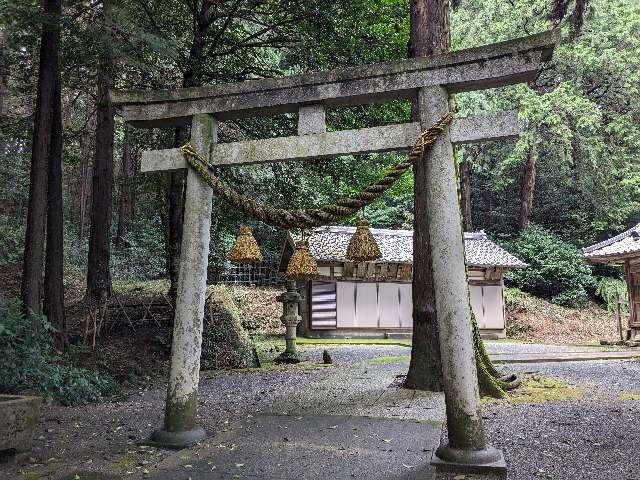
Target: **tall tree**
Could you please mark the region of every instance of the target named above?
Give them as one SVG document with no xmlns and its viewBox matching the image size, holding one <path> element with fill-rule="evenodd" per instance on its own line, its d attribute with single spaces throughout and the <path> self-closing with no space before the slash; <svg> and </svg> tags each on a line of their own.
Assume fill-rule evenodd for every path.
<svg viewBox="0 0 640 480">
<path fill-rule="evenodd" d="M 468 232 L 473 231 L 472 206 L 471 197 L 471 158 L 464 158 L 460 166 L 460 182 L 462 206 L 463 226 L 464 231 Z"/>
<path fill-rule="evenodd" d="M 533 212 L 533 204 L 535 187 L 536 175 L 537 151 L 536 146 L 531 146 L 526 159 L 523 171 L 520 196 L 520 206 L 518 222 L 519 229 L 522 230 L 526 228 L 531 221 Z"/>
<path fill-rule="evenodd" d="M 127 233 L 132 219 L 133 211 L 133 201 L 132 180 L 134 173 L 134 163 L 129 141 L 130 129 L 125 125 L 125 129 L 124 140 L 122 148 L 122 163 L 120 171 L 118 215 L 118 222 L 116 232 L 115 245 L 116 249 L 122 249 L 125 244 L 125 237 Z"/>
<path fill-rule="evenodd" d="M 54 338 L 54 346 L 57 351 L 63 351 L 67 342 L 67 329 L 64 311 L 64 296 L 63 273 L 64 266 L 63 229 L 62 157 L 62 123 L 61 88 L 59 65 L 56 70 L 51 122 L 50 155 L 48 165 L 48 196 L 44 290 L 44 313 L 47 317 L 48 321 L 56 327 L 56 334 Z"/>
<path fill-rule="evenodd" d="M 413 334 L 411 359 L 406 381 L 407 387 L 425 390 L 438 391 L 442 390 L 442 378 L 439 340 L 432 267 L 430 237 L 428 229 L 426 185 L 424 181 L 426 167 L 424 161 L 417 161 L 414 166 L 414 219 L 423 219 L 419 223 L 414 220 L 414 272 L 412 289 L 413 301 Z M 410 11 L 411 24 L 409 54 L 413 57 L 422 57 L 445 52 L 450 48 L 449 11 L 449 0 L 411 0 Z M 413 113 L 414 119 L 419 120 L 419 110 L 414 106 Z"/>
<path fill-rule="evenodd" d="M 112 50 L 113 28 L 111 0 L 102 0 L 102 22 L 97 79 L 97 100 L 95 150 L 92 185 L 91 223 L 90 232 L 87 280 L 87 300 L 90 310 L 94 312 L 102 307 L 111 294 L 110 253 L 110 239 L 112 204 L 113 176 L 114 111 L 108 91 L 114 84 L 114 64 Z"/>
<path fill-rule="evenodd" d="M 6 41 L 8 36 L 8 27 L 5 25 L 0 25 L 0 116 L 6 115 L 8 108 L 7 104 L 9 71 L 9 65 L 6 45 Z"/>
<path fill-rule="evenodd" d="M 291 42 L 285 28 L 301 17 L 298 2 L 269 2 L 262 0 L 204 0 L 197 5 L 187 2 L 192 19 L 188 55 L 182 68 L 182 87 L 196 87 L 212 81 L 226 81 L 241 80 L 251 76 L 268 76 L 279 72 L 258 55 L 262 49 L 279 48 Z M 170 172 L 167 193 L 168 214 L 167 219 L 167 249 L 170 284 L 170 297 L 175 304 L 182 236 L 185 183 L 186 176 L 185 171 Z M 175 130 L 175 145 L 180 146 L 188 140 L 189 128 L 181 127 Z M 153 25 L 158 26 L 157 14 L 148 6 L 144 10 Z"/>
<path fill-rule="evenodd" d="M 52 135 L 56 98 L 59 103 L 59 60 L 61 0 L 44 0 L 44 13 L 41 37 L 37 95 L 34 122 L 29 190 L 29 196 L 21 289 L 21 296 L 24 310 L 27 312 L 42 313 L 43 256 L 44 257 L 47 199 L 48 166 L 51 161 L 52 151 L 58 152 L 57 144 L 52 146 Z"/>
</svg>

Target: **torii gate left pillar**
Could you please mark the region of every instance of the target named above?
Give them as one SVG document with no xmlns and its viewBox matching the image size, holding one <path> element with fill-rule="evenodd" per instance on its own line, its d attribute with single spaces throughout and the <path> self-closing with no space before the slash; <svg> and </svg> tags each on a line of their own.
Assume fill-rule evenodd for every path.
<svg viewBox="0 0 640 480">
<path fill-rule="evenodd" d="M 205 437 L 205 430 L 197 424 L 197 397 L 200 367 L 200 358 L 205 298 L 203 294 L 206 288 L 212 206 L 212 190 L 194 169 L 188 169 L 187 177 L 180 265 L 173 331 L 170 374 L 168 385 L 163 428 L 154 432 L 152 439 L 162 445 L 179 448 L 195 443 Z M 191 128 L 191 144 L 198 151 L 208 155 L 212 146 L 217 140 L 217 121 L 207 114 L 197 114 L 192 117 Z"/>
</svg>

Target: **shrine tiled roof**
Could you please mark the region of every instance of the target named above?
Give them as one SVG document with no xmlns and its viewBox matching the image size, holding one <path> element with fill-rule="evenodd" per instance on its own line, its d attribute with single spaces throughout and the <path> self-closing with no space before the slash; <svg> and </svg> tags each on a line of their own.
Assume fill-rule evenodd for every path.
<svg viewBox="0 0 640 480">
<path fill-rule="evenodd" d="M 613 237 L 583 249 L 583 254 L 587 259 L 598 260 L 604 260 L 636 256 L 640 256 L 640 223 L 633 227 Z"/>
<path fill-rule="evenodd" d="M 486 267 L 523 268 L 528 265 L 490 240 L 484 232 L 464 233 L 464 240 L 467 264 L 471 267 Z M 344 261 L 348 244 L 356 227 L 330 226 L 315 228 L 308 239 L 312 256 L 321 261 Z M 381 261 L 408 263 L 413 262 L 413 232 L 410 230 L 372 229 L 371 230 L 379 246 L 382 256 Z"/>
</svg>

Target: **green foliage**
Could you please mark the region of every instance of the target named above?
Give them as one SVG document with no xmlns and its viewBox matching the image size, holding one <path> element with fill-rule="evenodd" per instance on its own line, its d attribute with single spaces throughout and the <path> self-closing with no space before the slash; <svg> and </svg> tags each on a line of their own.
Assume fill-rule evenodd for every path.
<svg viewBox="0 0 640 480">
<path fill-rule="evenodd" d="M 505 303 L 509 304 L 510 303 L 514 300 L 518 298 L 520 298 L 526 295 L 523 291 L 518 288 L 514 287 L 506 287 L 503 292 Z"/>
<path fill-rule="evenodd" d="M 558 305 L 567 307 L 571 308 L 575 308 L 583 306 L 587 304 L 588 300 L 588 296 L 586 290 L 582 287 L 575 287 L 575 288 L 564 290 L 558 294 L 552 297 L 552 302 Z"/>
<path fill-rule="evenodd" d="M 0 305 L 0 372 L 0 393 L 17 393 L 25 391 L 35 392 L 48 398 L 52 398 L 64 405 L 76 405 L 99 400 L 114 393 L 118 386 L 112 378 L 83 369 L 59 363 L 60 359 L 54 356 L 52 350 L 52 337 L 55 331 L 52 325 L 42 316 L 25 316 L 20 310 L 17 302 L 1 300 Z"/>
<path fill-rule="evenodd" d="M 508 280 L 521 289 L 528 292 L 547 298 L 560 305 L 572 307 L 577 307 L 582 305 L 587 301 L 586 288 L 593 286 L 594 281 L 590 269 L 585 263 L 580 252 L 577 248 L 546 229 L 536 225 L 531 225 L 514 241 L 507 244 L 510 250 L 529 264 L 528 268 L 511 272 L 507 276 Z"/>
<path fill-rule="evenodd" d="M 20 261 L 22 259 L 24 244 L 24 227 L 21 225 L 16 223 L 14 219 L 0 215 L 0 264 L 5 263 L 12 263 Z"/>
<path fill-rule="evenodd" d="M 464 158 L 473 164 L 472 194 L 474 226 L 512 237 L 517 230 L 522 172 L 529 154 L 535 150 L 538 158 L 534 199 L 533 220 L 558 234 L 582 244 L 592 243 L 597 239 L 623 230 L 640 215 L 640 129 L 637 97 L 640 84 L 640 3 L 623 0 L 593 0 L 581 35 L 573 35 L 570 28 L 563 28 L 562 38 L 550 61 L 533 84 L 456 95 L 456 105 L 463 114 L 470 114 L 482 111 L 518 108 L 524 129 L 515 146 L 499 142 L 464 148 Z M 463 0 L 451 19 L 453 42 L 458 49 L 526 35 L 548 29 L 549 0 L 503 2 L 496 0 L 481 2 Z"/>
<path fill-rule="evenodd" d="M 599 277 L 596 282 L 596 288 L 595 292 L 598 297 L 603 300 L 610 312 L 615 312 L 618 298 L 619 299 L 626 302 L 627 296 L 627 286 L 625 281 L 619 278 L 607 277 Z M 628 305 L 623 305 L 623 310 L 626 314 L 628 311 Z"/>
</svg>

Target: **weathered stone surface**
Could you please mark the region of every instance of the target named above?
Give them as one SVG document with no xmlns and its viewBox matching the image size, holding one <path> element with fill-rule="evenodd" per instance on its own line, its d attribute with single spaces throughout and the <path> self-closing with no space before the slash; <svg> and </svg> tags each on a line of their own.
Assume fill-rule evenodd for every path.
<svg viewBox="0 0 640 480">
<path fill-rule="evenodd" d="M 549 58 L 558 38 L 557 32 L 553 31 L 500 43 L 423 58 L 416 58 L 403 61 L 321 72 L 281 78 L 253 80 L 232 84 L 160 91 L 146 91 L 112 92 L 112 99 L 127 121 L 150 125 L 186 123 L 192 115 L 199 113 L 214 113 L 219 120 L 245 116 L 268 115 L 296 111 L 300 106 L 321 102 L 324 106 L 365 104 L 401 98 L 413 98 L 419 88 L 442 84 L 450 93 L 508 85 L 533 79 L 541 63 Z"/>
<path fill-rule="evenodd" d="M 482 450 L 460 450 L 442 446 L 433 451 L 431 461 L 431 465 L 435 466 L 437 471 L 450 471 L 458 473 L 475 473 L 482 474 L 486 473 L 493 474 L 498 478 L 506 478 L 507 472 L 507 466 L 502 452 L 492 447 L 488 447 Z"/>
<path fill-rule="evenodd" d="M 219 165 L 246 164 L 291 160 L 302 160 L 328 158 L 343 155 L 409 150 L 421 133 L 419 121 L 378 127 L 285 137 L 216 144 L 212 147 L 211 163 Z M 450 128 L 451 141 L 455 144 L 473 143 L 481 141 L 516 138 L 520 130 L 515 110 L 454 119 Z M 162 150 L 142 151 L 141 172 L 172 170 L 188 167 L 179 148 Z"/>
<path fill-rule="evenodd" d="M 325 133 L 326 131 L 326 124 L 324 106 L 317 104 L 316 105 L 302 106 L 299 108 L 298 117 L 298 135 L 303 135 Z"/>
<path fill-rule="evenodd" d="M 166 437 L 165 433 L 194 432 L 198 429 L 195 424 L 204 310 L 212 202 L 212 190 L 194 170 L 188 171 L 185 202 L 184 225 L 173 337 L 170 374 L 165 412 L 164 430 L 156 432 L 154 438 L 159 441 Z M 217 134 L 217 124 L 209 115 L 199 115 L 194 118 L 192 127 L 191 142 L 196 149 L 208 152 Z"/>
<path fill-rule="evenodd" d="M 486 448 L 486 443 L 480 410 L 479 393 L 472 337 L 471 320 L 465 264 L 465 258 L 453 150 L 449 138 L 449 132 L 446 128 L 426 155 L 426 190 L 430 240 L 432 251 L 432 266 L 440 343 L 442 370 L 446 404 L 449 442 L 453 448 L 479 450 Z M 448 93 L 441 87 L 432 87 L 421 90 L 419 97 L 420 118 L 423 123 L 430 124 L 450 108 Z"/>
<path fill-rule="evenodd" d="M 0 452 L 6 450 L 12 450 L 18 453 L 29 451 L 31 447 L 33 432 L 40 418 L 40 410 L 42 402 L 42 398 L 30 396 L 0 395 Z"/>
</svg>

